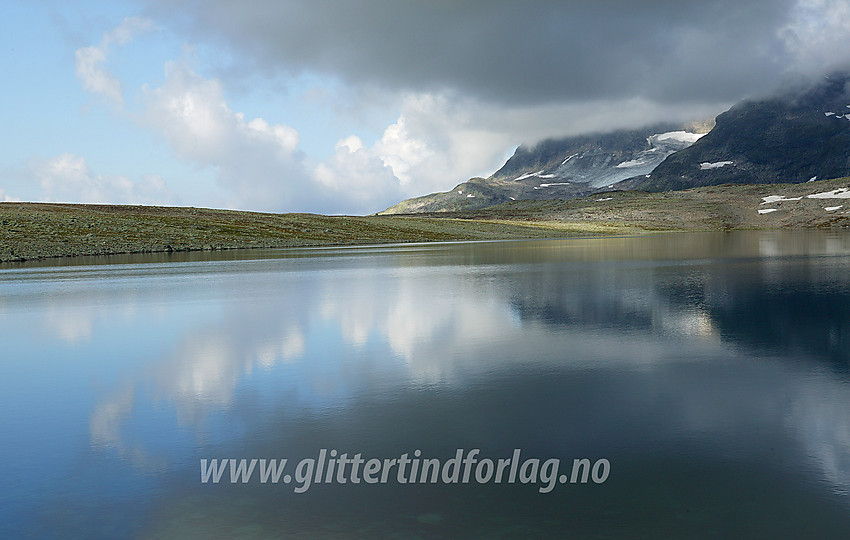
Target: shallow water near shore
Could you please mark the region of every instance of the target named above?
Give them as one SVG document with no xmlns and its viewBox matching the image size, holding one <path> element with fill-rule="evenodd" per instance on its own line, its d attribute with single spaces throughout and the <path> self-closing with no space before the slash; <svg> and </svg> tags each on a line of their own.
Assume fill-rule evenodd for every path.
<svg viewBox="0 0 850 540">
<path fill-rule="evenodd" d="M 850 233 L 823 231 L 680 234 L 633 237 L 239 251 L 65 260 L 0 268 L 0 421 L 3 482 L 0 486 L 0 537 L 137 538 L 309 538 L 690 537 L 841 537 L 850 524 Z M 303 459 L 317 459 L 323 450 L 385 460 L 415 454 L 448 462 L 459 450 L 479 449 L 478 461 L 508 459 L 519 449 L 523 459 L 560 459 L 560 473 L 569 476 L 574 458 L 611 464 L 604 482 L 555 482 L 542 494 L 545 482 L 476 482 L 474 471 L 468 483 L 399 483 L 394 470 L 385 483 L 326 481 L 261 483 L 258 472 L 246 483 L 202 481 L 201 459 L 288 459 L 287 474 Z"/>
</svg>

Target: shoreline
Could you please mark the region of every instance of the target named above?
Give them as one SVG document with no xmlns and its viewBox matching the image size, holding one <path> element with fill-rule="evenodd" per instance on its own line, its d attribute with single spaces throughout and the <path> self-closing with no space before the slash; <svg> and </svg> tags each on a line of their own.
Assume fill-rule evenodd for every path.
<svg viewBox="0 0 850 540">
<path fill-rule="evenodd" d="M 352 216 L 333 216 L 299 213 L 280 214 L 184 207 L 13 202 L 0 202 L 0 264 L 69 257 L 212 251 L 260 248 L 321 247 L 471 240 L 497 240 L 637 235 L 668 232 L 793 229 L 850 229 L 850 191 L 833 198 L 810 195 L 850 189 L 850 178 L 795 184 L 757 184 L 713 186 L 658 193 L 614 191 L 581 199 L 564 200 L 518 201 L 470 212 Z M 770 213 L 758 212 L 769 205 Z"/>
<path fill-rule="evenodd" d="M 175 207 L 36 203 L 0 203 L 0 264 L 71 257 L 235 250 L 239 249 L 347 246 L 377 244 L 445 241 L 550 238 L 565 236 L 564 230 L 519 223 L 505 223 L 481 220 L 383 216 L 329 216 L 310 214 L 271 214 L 255 212 Z"/>
</svg>

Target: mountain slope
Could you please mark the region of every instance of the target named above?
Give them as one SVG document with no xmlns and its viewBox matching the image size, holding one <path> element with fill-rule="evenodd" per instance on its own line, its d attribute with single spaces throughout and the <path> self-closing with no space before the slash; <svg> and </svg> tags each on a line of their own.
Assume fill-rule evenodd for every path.
<svg viewBox="0 0 850 540">
<path fill-rule="evenodd" d="M 491 176 L 491 180 L 518 181 L 528 178 L 535 185 L 536 178 L 553 179 L 563 182 L 590 184 L 594 188 L 604 187 L 632 176 L 649 173 L 668 156 L 693 144 L 701 135 L 683 130 L 682 126 L 668 125 L 658 125 L 643 129 L 544 141 L 530 148 L 521 146 L 502 168 Z"/>
<path fill-rule="evenodd" d="M 520 146 L 515 153 L 501 168 L 488 178 L 474 178 L 457 186 L 452 190 L 406 200 L 382 212 L 386 214 L 472 210 L 514 200 L 537 200 L 575 198 L 589 195 L 624 179 L 649 173 L 668 156 L 691 145 L 702 136 L 691 127 L 689 132 L 681 125 L 664 124 L 638 129 L 546 140 L 533 146 Z M 703 128 L 698 132 L 703 133 L 708 129 Z"/>
<path fill-rule="evenodd" d="M 750 183 L 755 184 L 785 182 L 797 183 L 817 179 L 837 178 L 850 175 L 850 75 L 831 75 L 804 90 L 789 91 L 766 99 L 743 101 L 717 117 L 714 129 L 690 147 L 669 156 L 648 177 L 637 177 L 617 184 L 617 189 L 634 189 L 650 191 L 661 191 L 727 183 Z"/>
<path fill-rule="evenodd" d="M 818 81 L 781 92 L 767 98 L 742 101 L 717 117 L 716 124 L 703 136 L 709 126 L 687 130 L 681 126 L 659 125 L 643 129 L 548 140 L 531 147 L 521 146 L 502 168 L 488 178 L 476 178 L 455 187 L 452 191 L 406 200 L 382 213 L 405 213 L 474 210 L 514 200 L 571 199 L 610 189 L 624 190 L 663 191 L 732 183 L 749 184 L 796 183 L 850 176 L 850 74 L 837 73 Z"/>
</svg>

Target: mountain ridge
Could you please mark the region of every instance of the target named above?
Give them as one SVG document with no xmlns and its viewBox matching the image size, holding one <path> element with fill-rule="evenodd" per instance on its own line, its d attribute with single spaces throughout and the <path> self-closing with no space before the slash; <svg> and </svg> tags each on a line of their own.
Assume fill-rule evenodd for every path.
<svg viewBox="0 0 850 540">
<path fill-rule="evenodd" d="M 717 116 L 715 127 L 704 137 L 688 148 L 667 157 L 652 173 L 650 178 L 633 178 L 617 184 L 618 189 L 660 191 L 730 183 L 761 184 L 781 182 L 800 183 L 815 179 L 839 178 L 850 175 L 850 74 L 835 74 L 808 88 L 791 90 L 767 98 L 744 100 Z"/>
<path fill-rule="evenodd" d="M 836 72 L 820 80 L 795 85 L 765 97 L 742 100 L 710 122 L 694 125 L 659 124 L 632 130 L 623 130 L 545 140 L 533 145 L 521 145 L 500 169 L 487 178 L 473 178 L 448 191 L 405 200 L 385 210 L 380 214 L 435 212 L 475 210 L 516 200 L 573 199 L 611 190 L 669 191 L 731 183 L 746 184 L 797 183 L 850 176 L 850 73 Z"/>
<path fill-rule="evenodd" d="M 650 172 L 669 155 L 688 146 L 703 134 L 687 130 L 689 125 L 664 123 L 631 130 L 622 130 L 543 140 L 533 145 L 521 145 L 500 169 L 487 178 L 473 178 L 457 185 L 451 190 L 405 200 L 385 210 L 381 214 L 474 210 L 514 200 L 538 200 L 583 197 L 625 179 Z"/>
</svg>

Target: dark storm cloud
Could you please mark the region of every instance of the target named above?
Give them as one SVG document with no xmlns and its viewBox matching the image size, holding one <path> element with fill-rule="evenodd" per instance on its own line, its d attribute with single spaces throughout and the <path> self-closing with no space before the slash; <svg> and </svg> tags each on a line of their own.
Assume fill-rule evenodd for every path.
<svg viewBox="0 0 850 540">
<path fill-rule="evenodd" d="M 235 57 L 252 67 L 275 71 L 314 70 L 334 74 L 351 83 L 370 84 L 396 90 L 457 91 L 468 96 L 508 104 L 526 104 L 640 97 L 658 101 L 725 101 L 774 85 L 792 61 L 786 28 L 798 12 L 792 0 L 637 1 L 629 0 L 565 1 L 393 1 L 349 2 L 268 0 L 241 3 L 228 0 L 169 0 L 149 5 L 156 19 L 191 34 L 194 39 L 221 41 L 231 49 Z"/>
</svg>

